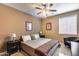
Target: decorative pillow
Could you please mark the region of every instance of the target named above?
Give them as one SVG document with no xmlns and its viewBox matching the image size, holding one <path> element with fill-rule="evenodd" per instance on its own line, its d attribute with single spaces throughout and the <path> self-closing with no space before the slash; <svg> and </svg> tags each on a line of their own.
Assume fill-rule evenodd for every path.
<svg viewBox="0 0 79 59">
<path fill-rule="evenodd" d="M 22 37 L 23 41 L 31 40 L 31 36 L 29 35 L 23 35 Z"/>
<path fill-rule="evenodd" d="M 32 34 L 32 39 L 35 39 L 40 38 L 39 35 L 40 34 Z"/>
</svg>

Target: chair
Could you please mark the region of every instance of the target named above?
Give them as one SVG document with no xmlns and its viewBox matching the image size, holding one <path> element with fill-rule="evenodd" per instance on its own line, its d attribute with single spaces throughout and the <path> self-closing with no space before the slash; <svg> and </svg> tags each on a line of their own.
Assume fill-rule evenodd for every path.
<svg viewBox="0 0 79 59">
<path fill-rule="evenodd" d="M 74 56 L 79 56 L 79 42 L 71 42 L 71 55 Z"/>
<path fill-rule="evenodd" d="M 65 46 L 69 46 L 67 47 L 71 48 L 71 41 L 73 41 L 77 40 L 77 37 L 66 37 L 68 38 L 64 38 L 64 42 Z"/>
</svg>

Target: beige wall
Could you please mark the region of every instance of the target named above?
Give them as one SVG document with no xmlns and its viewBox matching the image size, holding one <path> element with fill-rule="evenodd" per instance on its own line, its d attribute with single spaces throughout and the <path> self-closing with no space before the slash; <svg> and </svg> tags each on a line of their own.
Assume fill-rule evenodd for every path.
<svg viewBox="0 0 79 59">
<path fill-rule="evenodd" d="M 61 42 L 65 42 L 63 40 L 64 36 L 63 35 L 59 35 L 58 29 L 59 27 L 58 28 L 59 24 L 59 20 L 58 22 L 60 16 L 67 16 L 73 14 L 77 14 L 79 11 L 72 11 L 74 12 L 70 12 L 58 15 L 49 17 L 45 19 L 42 19 L 42 27 L 43 33 L 44 33 L 46 37 L 59 40 Z M 48 31 L 50 30 L 46 30 L 46 23 L 52 23 L 52 30 Z M 65 36 L 67 36 L 66 34 Z M 68 36 L 69 36 L 69 35 L 68 34 Z"/>
<path fill-rule="evenodd" d="M 57 39 L 57 40 L 61 39 L 62 42 L 63 37 L 58 34 L 58 17 L 56 16 L 54 17 L 52 17 L 45 19 L 42 20 L 42 30 L 46 37 L 48 38 Z M 46 23 L 52 23 L 52 30 L 46 30 Z"/>
<path fill-rule="evenodd" d="M 12 8 L 8 7 L 4 5 L 0 4 L 0 49 L 3 45 L 4 40 L 5 42 L 4 38 L 5 38 L 11 34 L 12 33 L 16 33 L 18 39 L 21 35 L 25 34 L 38 33 L 39 32 L 41 27 L 40 28 L 41 21 L 38 19 L 34 17 L 27 14 L 25 14 Z M 25 21 L 31 21 L 33 25 L 33 31 L 27 32 L 29 31 L 25 31 Z"/>
</svg>

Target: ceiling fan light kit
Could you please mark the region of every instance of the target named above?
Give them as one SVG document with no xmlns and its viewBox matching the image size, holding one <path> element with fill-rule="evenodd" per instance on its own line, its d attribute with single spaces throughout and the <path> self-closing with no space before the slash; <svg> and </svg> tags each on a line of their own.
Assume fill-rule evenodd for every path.
<svg viewBox="0 0 79 59">
<path fill-rule="evenodd" d="M 43 3 L 38 7 L 34 7 L 39 10 L 41 11 L 37 13 L 37 15 L 41 14 L 41 13 L 46 16 L 47 16 L 49 12 L 56 12 L 58 10 L 50 9 L 54 6 L 53 5 L 52 3 L 48 4 L 48 3 L 43 4 Z"/>
</svg>

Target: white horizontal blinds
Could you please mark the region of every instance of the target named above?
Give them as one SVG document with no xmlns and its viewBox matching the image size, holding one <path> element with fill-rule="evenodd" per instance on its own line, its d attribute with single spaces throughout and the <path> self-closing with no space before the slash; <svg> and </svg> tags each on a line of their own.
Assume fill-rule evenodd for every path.
<svg viewBox="0 0 79 59">
<path fill-rule="evenodd" d="M 77 34 L 77 15 L 76 14 L 74 15 L 67 16 L 61 17 L 59 19 L 59 34 Z"/>
</svg>

